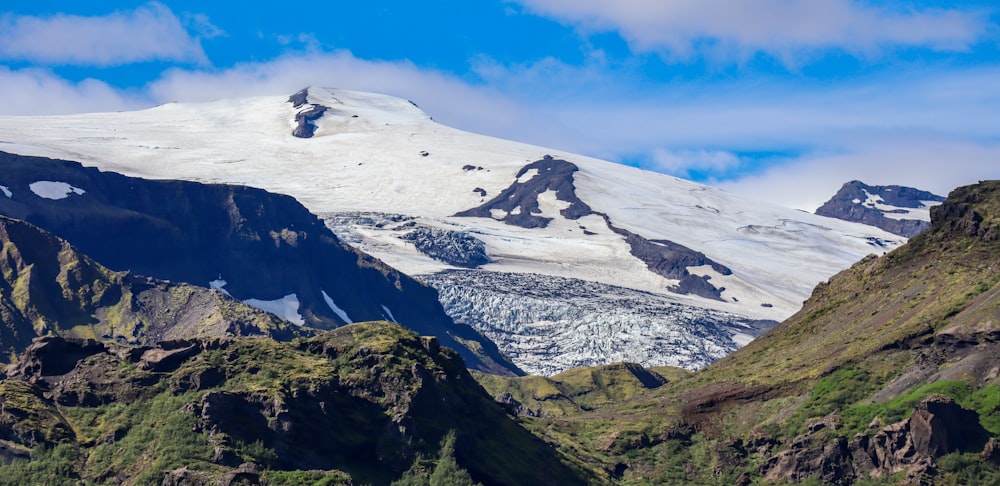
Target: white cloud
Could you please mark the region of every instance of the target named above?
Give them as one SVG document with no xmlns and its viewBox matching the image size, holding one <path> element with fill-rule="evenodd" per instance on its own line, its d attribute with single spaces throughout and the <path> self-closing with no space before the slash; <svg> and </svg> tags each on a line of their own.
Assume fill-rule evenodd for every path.
<svg viewBox="0 0 1000 486">
<path fill-rule="evenodd" d="M 0 93 L 5 93 L 0 98 L 0 115 L 48 115 L 133 109 L 147 106 L 149 101 L 122 92 L 98 80 L 88 79 L 75 84 L 42 69 L 13 70 L 0 65 Z"/>
<path fill-rule="evenodd" d="M 922 140 L 918 138 L 906 138 L 860 144 L 851 153 L 806 155 L 758 174 L 732 181 L 717 183 L 718 186 L 733 192 L 812 212 L 833 195 L 843 183 L 857 178 L 868 184 L 883 185 L 896 184 L 920 188 L 941 195 L 946 195 L 956 187 L 988 179 L 1000 179 L 1000 143 L 979 143 L 962 140 Z"/>
<path fill-rule="evenodd" d="M 661 172 L 679 175 L 696 171 L 705 171 L 723 173 L 740 167 L 741 163 L 739 156 L 728 151 L 700 149 L 694 150 L 671 150 L 660 148 L 654 148 L 649 156 L 650 164 L 645 168 Z"/>
<path fill-rule="evenodd" d="M 38 64 L 57 65 L 109 66 L 153 60 L 207 64 L 207 59 L 198 40 L 190 35 L 175 15 L 163 4 L 154 2 L 129 11 L 118 11 L 105 16 L 88 17 L 62 14 L 44 17 L 6 15 L 0 16 L 0 59 L 28 61 Z M 205 17 L 191 17 L 203 32 L 219 34 L 218 29 L 212 30 Z"/>
<path fill-rule="evenodd" d="M 940 9 L 894 11 L 851 0 L 514 0 L 531 12 L 579 27 L 586 32 L 618 31 L 637 51 L 666 51 L 677 57 L 686 58 L 699 49 L 728 57 L 744 57 L 755 52 L 764 52 L 788 61 L 799 52 L 820 49 L 841 49 L 858 54 L 869 54 L 890 46 L 924 47 L 936 50 L 963 50 L 985 33 L 987 26 L 983 13 Z"/>
<path fill-rule="evenodd" d="M 148 87 L 151 97 L 159 102 L 174 101 L 204 101 L 232 97 L 268 94 L 291 94 L 306 86 L 318 86 L 376 92 L 410 99 L 440 122 L 470 131 L 518 139 L 529 133 L 532 140 L 550 140 L 550 145 L 570 146 L 576 138 L 572 131 L 553 120 L 546 122 L 538 118 L 538 112 L 512 97 L 490 87 L 473 85 L 455 77 L 437 71 L 420 68 L 406 61 L 371 61 L 357 58 L 348 51 L 337 51 L 330 53 L 311 52 L 290 54 L 268 62 L 242 64 L 223 71 L 208 71 L 196 69 L 172 69 Z"/>
</svg>

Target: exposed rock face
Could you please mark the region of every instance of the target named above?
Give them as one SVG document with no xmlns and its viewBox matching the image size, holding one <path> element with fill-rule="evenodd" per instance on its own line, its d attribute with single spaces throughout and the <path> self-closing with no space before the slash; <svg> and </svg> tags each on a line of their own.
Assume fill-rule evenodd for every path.
<svg viewBox="0 0 1000 486">
<path fill-rule="evenodd" d="M 764 480 L 777 481 L 800 482 L 810 478 L 818 478 L 822 484 L 834 484 L 843 485 L 852 483 L 856 475 L 851 462 L 847 441 L 843 437 L 830 440 L 811 441 L 807 439 L 793 443 L 789 449 L 769 459 L 762 467 Z"/>
<path fill-rule="evenodd" d="M 1000 240 L 1000 205 L 997 201 L 1000 197 L 1000 185 L 995 181 L 987 181 L 976 185 L 960 187 L 951 193 L 946 203 L 931 209 L 931 217 L 933 224 L 946 234 L 950 233 L 960 236 L 972 237 L 984 242 L 992 242 Z"/>
<path fill-rule="evenodd" d="M 299 138 L 311 138 L 315 133 L 317 127 L 316 122 L 325 114 L 329 107 L 317 104 L 312 104 L 308 102 L 308 87 L 291 96 L 288 101 L 298 110 L 295 116 L 295 120 L 296 127 L 292 130 L 292 135 Z"/>
<path fill-rule="evenodd" d="M 0 174 L 14 196 L 0 198 L 0 213 L 27 221 L 68 240 L 71 244 L 111 269 L 204 286 L 221 280 L 227 293 L 241 300 L 298 302 L 297 308 L 285 310 L 310 327 L 328 329 L 350 322 L 392 319 L 428 335 L 437 335 L 445 345 L 458 350 L 473 368 L 516 374 L 516 368 L 503 357 L 492 343 L 467 326 L 456 325 L 444 312 L 434 291 L 369 256 L 347 246 L 293 198 L 247 187 L 138 179 L 85 167 L 73 162 L 0 153 Z M 86 192 L 58 200 L 41 197 L 28 189 L 36 181 L 61 181 Z M 473 342 L 474 352 L 462 342 Z"/>
<path fill-rule="evenodd" d="M 770 458 L 760 469 L 764 479 L 798 482 L 810 477 L 817 477 L 825 484 L 849 484 L 861 477 L 891 475 L 905 471 L 911 478 L 934 472 L 934 459 L 952 452 L 982 452 L 991 436 L 982 426 L 976 413 L 962 408 L 951 399 L 943 396 L 929 396 L 920 403 L 909 418 L 883 428 L 874 435 L 859 434 L 850 441 L 841 437 L 832 437 L 824 429 L 815 429 L 806 435 L 795 440 L 788 449 Z"/>
<path fill-rule="evenodd" d="M 876 226 L 892 233 L 910 238 L 930 227 L 930 222 L 926 215 L 926 209 L 936 203 L 943 202 L 945 198 L 926 191 L 900 186 L 870 186 L 856 180 L 845 183 L 836 195 L 816 210 L 816 214 Z"/>
<path fill-rule="evenodd" d="M 540 216 L 539 196 L 550 191 L 554 192 L 557 200 L 568 203 L 567 207 L 559 211 L 567 219 L 575 220 L 592 213 L 591 208 L 577 196 L 573 180 L 573 173 L 580 169 L 572 163 L 546 155 L 543 159 L 524 166 L 516 175 L 517 181 L 492 199 L 479 207 L 459 212 L 454 216 L 463 217 L 480 217 L 497 219 L 509 224 L 526 228 L 545 228 L 552 218 Z M 521 181 L 527 175 L 532 175 L 529 179 Z"/>
<path fill-rule="evenodd" d="M 702 253 L 668 240 L 649 240 L 642 236 L 614 226 L 608 216 L 601 213 L 610 229 L 623 236 L 630 247 L 631 254 L 645 263 L 649 270 L 666 278 L 680 280 L 679 284 L 670 289 L 673 293 L 684 294 L 692 294 L 721 301 L 721 292 L 726 289 L 716 287 L 709 282 L 710 277 L 692 275 L 687 267 L 710 265 L 712 269 L 723 275 L 731 275 L 732 271 L 727 267 L 712 260 Z"/>
<path fill-rule="evenodd" d="M 908 419 L 886 427 L 873 437 L 859 436 L 851 443 L 852 453 L 861 471 L 871 472 L 877 475 L 894 473 L 914 468 L 925 469 L 933 463 L 933 459 L 952 452 L 982 452 L 990 435 L 981 425 L 975 412 L 963 409 L 951 399 L 943 396 L 930 396 L 923 400 Z"/>
</svg>

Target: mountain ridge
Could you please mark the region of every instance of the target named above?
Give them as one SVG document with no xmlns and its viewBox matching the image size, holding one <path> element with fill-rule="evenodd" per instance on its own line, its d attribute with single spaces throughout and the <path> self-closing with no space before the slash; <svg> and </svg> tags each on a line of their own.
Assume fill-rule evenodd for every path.
<svg viewBox="0 0 1000 486">
<path fill-rule="evenodd" d="M 246 303 L 265 309 L 296 323 L 318 329 L 328 329 L 359 320 L 396 320 L 441 340 L 462 353 L 471 366 L 500 373 L 521 373 L 497 351 L 494 345 L 471 328 L 456 323 L 446 315 L 437 300 L 437 292 L 373 258 L 342 243 L 323 223 L 289 196 L 238 186 L 167 180 L 145 180 L 85 167 L 73 162 L 0 153 L 1 180 L 13 195 L 0 198 L 0 213 L 29 221 L 62 237 L 106 266 L 161 279 L 220 289 Z M 80 190 L 54 194 L 35 190 L 40 182 L 50 186 Z"/>
</svg>

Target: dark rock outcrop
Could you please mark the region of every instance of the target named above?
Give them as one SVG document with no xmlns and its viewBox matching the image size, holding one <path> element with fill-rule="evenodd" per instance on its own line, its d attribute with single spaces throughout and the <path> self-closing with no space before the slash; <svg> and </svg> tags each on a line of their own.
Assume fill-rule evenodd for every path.
<svg viewBox="0 0 1000 486">
<path fill-rule="evenodd" d="M 329 107 L 317 104 L 312 104 L 308 102 L 308 87 L 292 95 L 287 102 L 292 103 L 294 108 L 299 109 L 296 114 L 294 120 L 296 125 L 292 132 L 292 135 L 299 138 L 312 138 L 317 128 L 316 121 L 320 119 L 329 109 Z"/>
<path fill-rule="evenodd" d="M 580 169 L 570 162 L 547 155 L 542 159 L 525 166 L 515 175 L 518 180 L 491 200 L 478 207 L 456 213 L 456 217 L 480 217 L 497 219 L 509 224 L 526 228 L 545 228 L 552 219 L 540 215 L 541 211 L 537 197 L 548 191 L 555 191 L 557 200 L 569 203 L 568 207 L 561 210 L 559 214 L 568 219 L 575 220 L 592 213 L 591 208 L 576 195 L 572 174 Z M 524 181 L 519 180 L 531 171 L 537 171 L 532 177 Z M 494 217 L 493 211 L 502 212 L 502 217 Z"/>
<path fill-rule="evenodd" d="M 342 243 L 322 222 L 291 197 L 246 187 L 133 178 L 82 166 L 73 162 L 0 153 L 0 181 L 14 193 L 12 198 L 0 197 L 0 214 L 27 221 L 64 238 L 84 253 L 115 271 L 126 271 L 159 279 L 204 286 L 221 278 L 226 282 L 224 290 L 239 300 L 275 301 L 294 294 L 303 325 L 326 330 L 345 324 L 344 314 L 352 321 L 381 320 L 389 317 L 426 335 L 438 336 L 443 344 L 459 351 L 471 367 L 501 373 L 517 373 L 517 369 L 499 352 L 494 344 L 469 327 L 455 323 L 443 312 L 435 290 Z M 53 200 L 36 196 L 27 187 L 37 181 L 62 181 L 87 192 L 68 199 Z"/>
<path fill-rule="evenodd" d="M 976 185 L 960 187 L 953 191 L 946 202 L 938 206 L 931 208 L 931 218 L 936 230 L 940 231 L 944 236 L 970 237 L 985 242 L 992 242 L 1000 240 L 1000 206 L 997 202 L 1000 197 L 1000 185 L 994 181 L 987 181 Z"/>
<path fill-rule="evenodd" d="M 979 417 L 975 412 L 964 409 L 947 397 L 933 395 L 922 400 L 908 419 L 885 427 L 873 437 L 859 435 L 851 443 L 852 455 L 860 471 L 878 475 L 889 475 L 905 470 L 913 472 L 922 471 L 932 466 L 934 459 L 953 452 L 981 452 L 991 436 L 979 422 Z"/>
<path fill-rule="evenodd" d="M 570 204 L 559 213 L 568 220 L 575 220 L 593 214 L 603 217 L 609 229 L 624 237 L 631 250 L 632 255 L 644 262 L 649 270 L 668 279 L 680 280 L 679 284 L 668 290 L 676 293 L 696 295 L 720 301 L 722 290 L 709 283 L 709 277 L 692 276 L 686 268 L 692 266 L 711 265 L 714 270 L 724 275 L 731 275 L 731 270 L 698 252 L 668 240 L 650 240 L 640 235 L 614 225 L 607 214 L 596 212 L 577 196 L 572 173 L 579 170 L 577 166 L 567 161 L 546 155 L 543 159 L 524 166 L 516 175 L 518 180 L 491 200 L 478 207 L 457 213 L 456 217 L 480 217 L 497 219 L 509 224 L 526 228 L 545 228 L 552 219 L 540 215 L 538 198 L 543 192 L 554 191 L 558 200 Z M 529 179 L 521 182 L 521 178 L 533 170 L 537 172 Z M 473 166 L 466 166 L 467 171 Z M 498 217 L 493 212 L 503 215 Z"/>
<path fill-rule="evenodd" d="M 801 482 L 809 478 L 818 478 L 822 484 L 833 484 L 842 485 L 851 484 L 857 476 L 851 461 L 847 439 L 837 437 L 830 440 L 808 441 L 810 440 L 796 441 L 790 448 L 767 460 L 765 464 L 761 466 L 763 479 L 773 481 Z"/>
<path fill-rule="evenodd" d="M 836 195 L 816 210 L 816 214 L 878 227 L 892 233 L 906 237 L 912 237 L 930 227 L 930 222 L 918 219 L 903 219 L 886 217 L 891 213 L 905 213 L 905 210 L 884 210 L 877 208 L 875 204 L 869 202 L 870 198 L 878 198 L 886 205 L 902 208 L 923 208 L 926 202 L 943 202 L 945 198 L 926 191 L 900 186 L 870 186 L 855 180 L 844 184 Z"/>
<path fill-rule="evenodd" d="M 807 434 L 798 438 L 785 450 L 767 460 L 760 468 L 764 479 L 797 482 L 813 477 L 818 478 L 825 484 L 849 484 L 864 476 L 886 476 L 906 472 L 910 478 L 933 474 L 935 470 L 935 459 L 953 452 L 977 452 L 990 453 L 986 449 L 991 435 L 981 426 L 977 413 L 962 408 L 951 399 L 943 396 L 933 395 L 921 401 L 909 418 L 883 428 L 874 435 L 859 434 L 849 441 L 842 437 L 831 436 L 829 427 L 811 428 Z"/>
<path fill-rule="evenodd" d="M 669 279 L 680 280 L 679 284 L 668 290 L 680 294 L 690 294 L 721 301 L 721 292 L 726 289 L 716 287 L 709 282 L 710 277 L 692 275 L 687 267 L 709 265 L 717 272 L 723 275 L 731 275 L 732 271 L 727 267 L 712 260 L 702 253 L 668 240 L 650 240 L 640 235 L 613 225 L 609 216 L 603 213 L 595 213 L 603 217 L 609 229 L 622 236 L 630 247 L 631 254 L 643 262 L 650 271 Z"/>
</svg>

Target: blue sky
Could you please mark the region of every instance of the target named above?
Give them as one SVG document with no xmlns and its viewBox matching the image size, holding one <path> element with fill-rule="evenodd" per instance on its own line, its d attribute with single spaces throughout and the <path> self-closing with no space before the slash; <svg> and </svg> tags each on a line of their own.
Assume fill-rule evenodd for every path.
<svg viewBox="0 0 1000 486">
<path fill-rule="evenodd" d="M 263 94 L 288 94 L 309 84 L 380 92 L 412 99 L 438 121 L 465 130 L 552 147 L 689 178 L 803 209 L 814 209 L 844 182 L 857 178 L 873 184 L 905 184 L 945 193 L 955 186 L 1000 176 L 1000 5 L 992 1 L 794 0 L 630 0 L 326 1 L 282 7 L 273 2 L 113 2 L 4 0 L 0 7 L 0 114 L 34 115 L 143 108 L 168 101 L 196 101 Z"/>
</svg>

